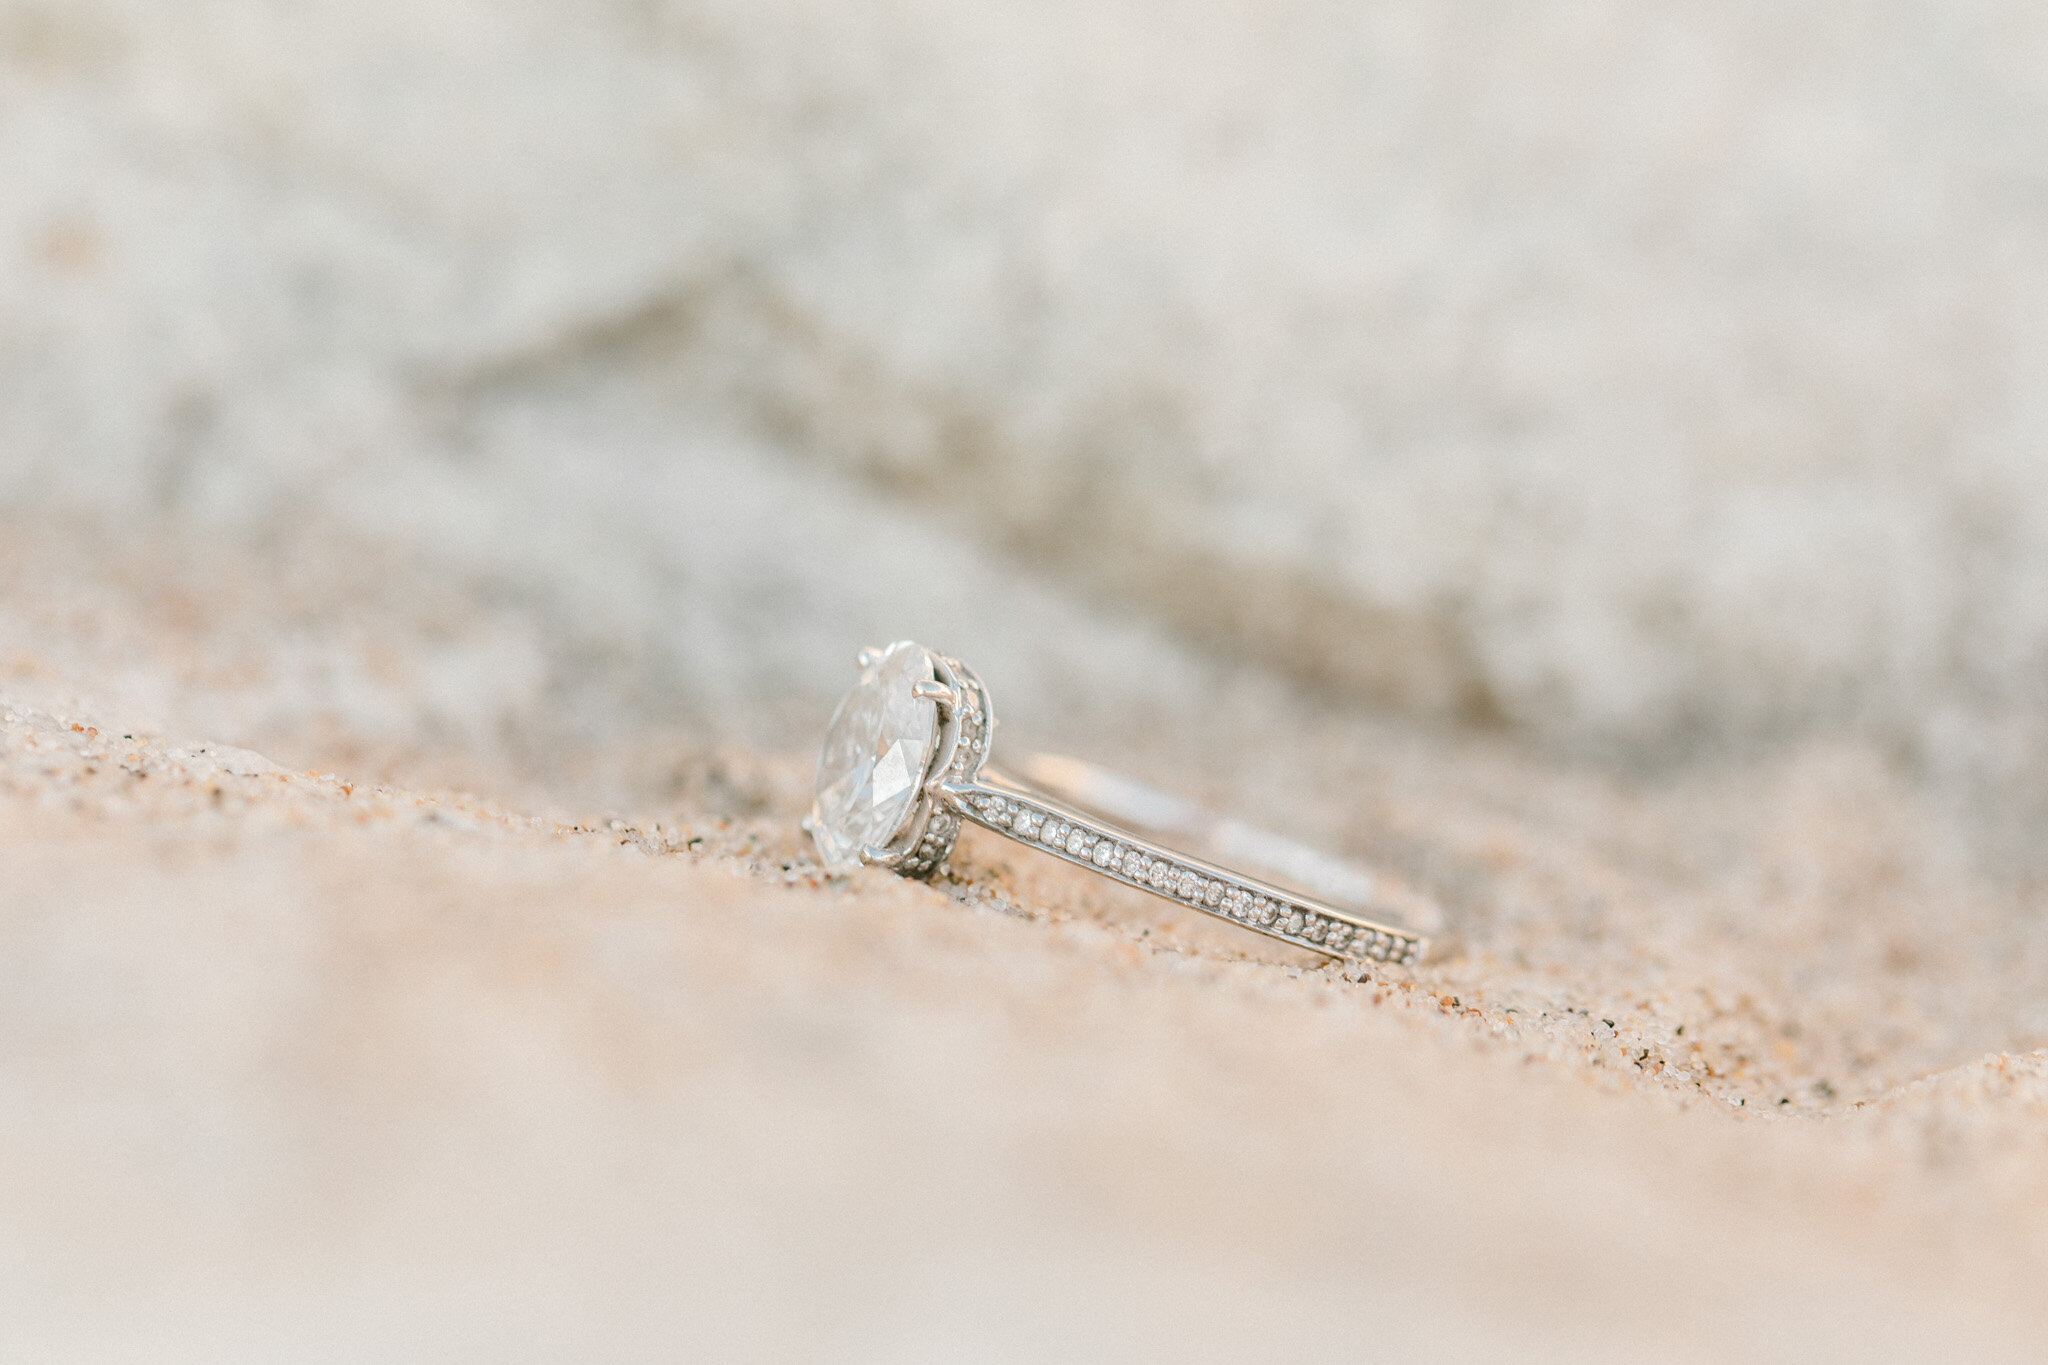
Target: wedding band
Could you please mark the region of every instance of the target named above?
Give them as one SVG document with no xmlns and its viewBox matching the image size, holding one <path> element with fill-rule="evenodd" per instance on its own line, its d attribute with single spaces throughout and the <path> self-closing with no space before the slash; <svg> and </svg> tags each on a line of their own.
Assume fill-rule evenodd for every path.
<svg viewBox="0 0 2048 1365">
<path fill-rule="evenodd" d="M 1041 761 L 1030 768 L 1039 785 L 1007 776 L 988 765 L 995 720 L 988 690 L 961 661 L 908 641 L 860 652 L 860 678 L 836 709 L 821 751 L 809 827 L 827 871 L 844 874 L 864 864 L 884 865 L 907 877 L 930 878 L 942 870 L 964 824 L 973 823 L 1089 870 L 1286 943 L 1337 958 L 1373 963 L 1415 963 L 1428 946 L 1416 931 L 1371 918 L 1374 881 L 1369 875 L 1275 836 L 1261 834 L 1071 760 Z M 1252 854 L 1289 881 L 1334 888 L 1345 907 L 1171 848 L 1100 814 L 1104 806 L 1157 830 L 1198 837 L 1216 847 Z M 1401 909 L 1413 924 L 1426 923 L 1434 912 L 1412 896 Z M 1066 801 L 1044 789 L 1059 786 Z"/>
</svg>

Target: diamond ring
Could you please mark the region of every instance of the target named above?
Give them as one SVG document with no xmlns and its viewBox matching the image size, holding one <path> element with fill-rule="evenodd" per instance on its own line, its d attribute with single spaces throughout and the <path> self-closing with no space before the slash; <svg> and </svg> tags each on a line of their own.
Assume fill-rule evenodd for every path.
<svg viewBox="0 0 2048 1365">
<path fill-rule="evenodd" d="M 1340 959 L 1413 964 L 1427 945 L 1417 933 L 1161 845 L 1086 809 L 1120 808 L 1133 820 L 1250 855 L 1296 882 L 1338 887 L 1345 904 L 1373 901 L 1369 876 L 1283 840 L 1195 813 L 1195 808 L 1065 759 L 1032 765 L 1033 786 L 987 766 L 995 721 L 986 687 L 965 664 L 914 643 L 901 641 L 884 649 L 860 651 L 860 679 L 835 710 L 819 760 L 813 808 L 807 823 L 828 872 L 845 873 L 865 864 L 884 865 L 907 877 L 930 878 L 942 869 L 965 822 L 978 825 L 1100 874 L 1295 946 Z M 1417 924 L 1430 918 L 1411 901 L 1405 917 Z M 1045 789 L 1062 787 L 1066 801 Z"/>
</svg>

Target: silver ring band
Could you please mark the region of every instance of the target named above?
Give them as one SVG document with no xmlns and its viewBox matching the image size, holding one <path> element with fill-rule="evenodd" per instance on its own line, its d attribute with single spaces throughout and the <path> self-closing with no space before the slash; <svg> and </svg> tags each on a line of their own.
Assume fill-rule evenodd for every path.
<svg viewBox="0 0 2048 1365">
<path fill-rule="evenodd" d="M 1378 962 L 1414 963 L 1427 945 L 1415 934 L 1371 922 L 1329 904 L 1164 847 L 984 768 L 976 783 L 948 783 L 942 790 L 966 819 L 1080 866 L 1283 941 L 1335 957 Z"/>
</svg>

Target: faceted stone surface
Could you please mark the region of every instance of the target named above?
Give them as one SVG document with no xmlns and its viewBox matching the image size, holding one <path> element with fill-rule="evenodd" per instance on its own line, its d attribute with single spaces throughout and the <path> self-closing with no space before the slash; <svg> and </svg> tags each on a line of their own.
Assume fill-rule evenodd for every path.
<svg viewBox="0 0 2048 1365">
<path fill-rule="evenodd" d="M 919 645 L 903 642 L 891 646 L 865 670 L 834 713 L 819 760 L 812 813 L 814 839 L 828 872 L 848 872 L 859 866 L 862 848 L 888 844 L 912 809 L 938 734 L 936 703 L 913 696 L 915 683 L 935 678 L 929 655 Z"/>
</svg>

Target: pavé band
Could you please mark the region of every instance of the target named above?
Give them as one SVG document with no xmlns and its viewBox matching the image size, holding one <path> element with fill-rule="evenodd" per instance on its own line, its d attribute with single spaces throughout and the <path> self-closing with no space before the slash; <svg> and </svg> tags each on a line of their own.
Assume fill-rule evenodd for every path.
<svg viewBox="0 0 2048 1365">
<path fill-rule="evenodd" d="M 1370 962 L 1414 963 L 1427 947 L 1421 936 L 1169 848 L 986 767 L 994 725 L 993 709 L 981 680 L 957 660 L 905 642 L 861 653 L 861 679 L 836 711 L 822 752 L 810 828 L 829 871 L 846 871 L 862 863 L 886 865 L 907 876 L 928 877 L 941 870 L 966 820 L 1119 881 L 1279 940 L 1334 957 Z"/>
</svg>

